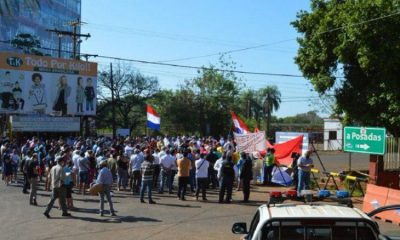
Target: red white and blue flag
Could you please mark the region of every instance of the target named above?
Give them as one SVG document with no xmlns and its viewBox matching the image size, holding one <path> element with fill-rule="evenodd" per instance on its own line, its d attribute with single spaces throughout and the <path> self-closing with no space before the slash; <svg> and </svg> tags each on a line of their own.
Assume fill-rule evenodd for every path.
<svg viewBox="0 0 400 240">
<path fill-rule="evenodd" d="M 156 111 L 149 105 L 147 105 L 147 127 L 152 129 L 155 130 L 160 131 L 160 118 Z"/>
<path fill-rule="evenodd" d="M 234 126 L 234 131 L 239 134 L 246 134 L 250 133 L 250 132 L 246 124 L 232 111 L 231 110 L 231 114 Z"/>
</svg>

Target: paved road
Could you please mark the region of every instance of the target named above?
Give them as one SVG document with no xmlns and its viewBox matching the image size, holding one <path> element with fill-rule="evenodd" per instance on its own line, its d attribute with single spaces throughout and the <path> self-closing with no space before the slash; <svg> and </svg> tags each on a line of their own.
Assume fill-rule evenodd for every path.
<svg viewBox="0 0 400 240">
<path fill-rule="evenodd" d="M 23 195 L 19 186 L 6 186 L 0 184 L 0 231 L 2 240 L 43 239 L 61 239 L 70 240 L 90 239 L 94 240 L 111 239 L 133 239 L 137 240 L 158 239 L 236 239 L 240 237 L 231 233 L 232 223 L 239 221 L 250 221 L 258 206 L 268 199 L 267 192 L 273 188 L 259 187 L 254 187 L 252 195 L 253 202 L 245 206 L 236 202 L 242 198 L 242 193 L 234 193 L 234 203 L 229 205 L 216 203 L 217 195 L 215 191 L 208 195 L 209 202 L 196 202 L 192 197 L 188 197 L 188 201 L 183 202 L 176 199 L 175 195 L 164 194 L 164 195 L 155 194 L 156 205 L 143 204 L 139 203 L 138 197 L 131 195 L 127 192 L 118 192 L 113 199 L 119 217 L 101 217 L 97 214 L 98 200 L 95 196 L 74 195 L 77 211 L 72 212 L 73 218 L 62 218 L 59 209 L 53 209 L 51 213 L 52 219 L 47 219 L 42 215 L 45 205 L 49 199 L 49 192 L 39 191 L 38 207 L 28 206 L 28 195 Z M 400 236 L 400 227 L 380 222 L 381 227 L 387 232 Z"/>
</svg>

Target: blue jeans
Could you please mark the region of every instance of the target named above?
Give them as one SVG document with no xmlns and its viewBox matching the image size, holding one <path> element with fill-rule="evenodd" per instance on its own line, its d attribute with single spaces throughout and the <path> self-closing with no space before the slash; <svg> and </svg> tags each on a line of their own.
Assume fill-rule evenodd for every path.
<svg viewBox="0 0 400 240">
<path fill-rule="evenodd" d="M 172 193 L 172 189 L 171 180 L 172 173 L 171 172 L 167 173 L 166 172 L 162 170 L 161 173 L 161 178 L 160 183 L 159 192 L 162 193 L 164 192 L 164 188 L 165 184 L 167 185 L 169 193 Z"/>
<path fill-rule="evenodd" d="M 100 213 L 103 213 L 104 211 L 104 197 L 106 197 L 109 204 L 111 214 L 112 213 L 114 213 L 113 202 L 112 204 L 111 193 L 111 185 L 105 184 L 103 184 L 103 191 L 99 193 L 100 199 Z"/>
<path fill-rule="evenodd" d="M 302 190 L 304 190 L 309 189 L 310 181 L 310 172 L 305 172 L 299 169 L 298 172 L 298 187 L 297 191 L 300 197 L 301 191 Z"/>
<path fill-rule="evenodd" d="M 118 169 L 117 177 L 118 177 L 117 186 L 119 189 L 122 185 L 122 187 L 126 187 L 128 184 L 128 170 L 126 169 Z"/>
<path fill-rule="evenodd" d="M 190 183 L 191 191 L 194 192 L 196 188 L 196 169 L 191 169 L 190 172 Z"/>
<path fill-rule="evenodd" d="M 140 199 L 143 200 L 144 198 L 144 193 L 146 188 L 147 188 L 148 198 L 149 201 L 153 200 L 152 199 L 152 189 L 153 181 L 151 180 L 142 180 L 140 194 Z"/>
</svg>

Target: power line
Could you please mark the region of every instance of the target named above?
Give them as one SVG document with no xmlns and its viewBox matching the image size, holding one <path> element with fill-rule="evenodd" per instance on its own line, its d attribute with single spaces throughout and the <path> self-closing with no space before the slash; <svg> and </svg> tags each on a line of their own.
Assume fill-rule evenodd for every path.
<svg viewBox="0 0 400 240">
<path fill-rule="evenodd" d="M 108 56 L 101 55 L 97 55 L 98 58 L 110 59 L 120 61 L 134 62 L 139 63 L 157 65 L 175 67 L 191 69 L 202 70 L 213 70 L 223 72 L 238 73 L 242 74 L 259 75 L 270 76 L 285 77 L 304 78 L 302 77 L 304 76 L 300 75 L 281 73 L 256 72 L 245 71 L 233 70 L 216 68 L 202 67 L 186 65 L 173 64 L 167 63 L 163 63 L 151 61 L 124 58 Z M 55 51 L 56 49 L 47 48 L 43 47 L 38 47 L 38 49 L 50 50 Z M 0 41 L 1 42 L 10 44 L 10 41 Z M 65 50 L 61 52 L 73 53 L 74 52 L 66 51 Z"/>
<path fill-rule="evenodd" d="M 252 46 L 248 47 L 242 48 L 226 51 L 199 56 L 187 57 L 183 58 L 173 59 L 162 61 L 157 61 L 160 62 L 171 62 L 196 59 L 220 55 L 227 54 L 244 51 L 261 48 L 268 46 L 296 40 L 298 38 L 290 38 L 292 39 L 288 39 L 280 41 L 269 43 Z M 316 33 L 316 36 L 340 30 L 348 27 L 361 25 L 363 24 L 372 22 L 398 15 L 400 14 L 400 11 L 391 14 L 367 20 L 352 24 L 344 25 L 346 26 L 339 27 L 324 31 Z"/>
</svg>

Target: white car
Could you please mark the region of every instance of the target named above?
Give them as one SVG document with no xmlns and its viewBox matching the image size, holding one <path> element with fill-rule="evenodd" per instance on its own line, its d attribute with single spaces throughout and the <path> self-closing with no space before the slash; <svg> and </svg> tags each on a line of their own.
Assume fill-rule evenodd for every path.
<svg viewBox="0 0 400 240">
<path fill-rule="evenodd" d="M 245 234 L 242 239 L 251 240 L 312 240 L 316 239 L 321 240 L 367 240 L 390 239 L 399 239 L 397 238 L 390 238 L 380 234 L 378 225 L 366 214 L 359 209 L 345 206 L 321 204 L 298 205 L 294 204 L 277 204 L 272 206 L 264 205 L 259 207 L 250 225 L 249 231 L 247 230 L 246 223 L 235 223 L 232 228 L 232 232 L 236 234 Z M 380 213 L 380 210 L 372 212 Z M 393 209 L 398 209 L 398 205 Z"/>
</svg>

